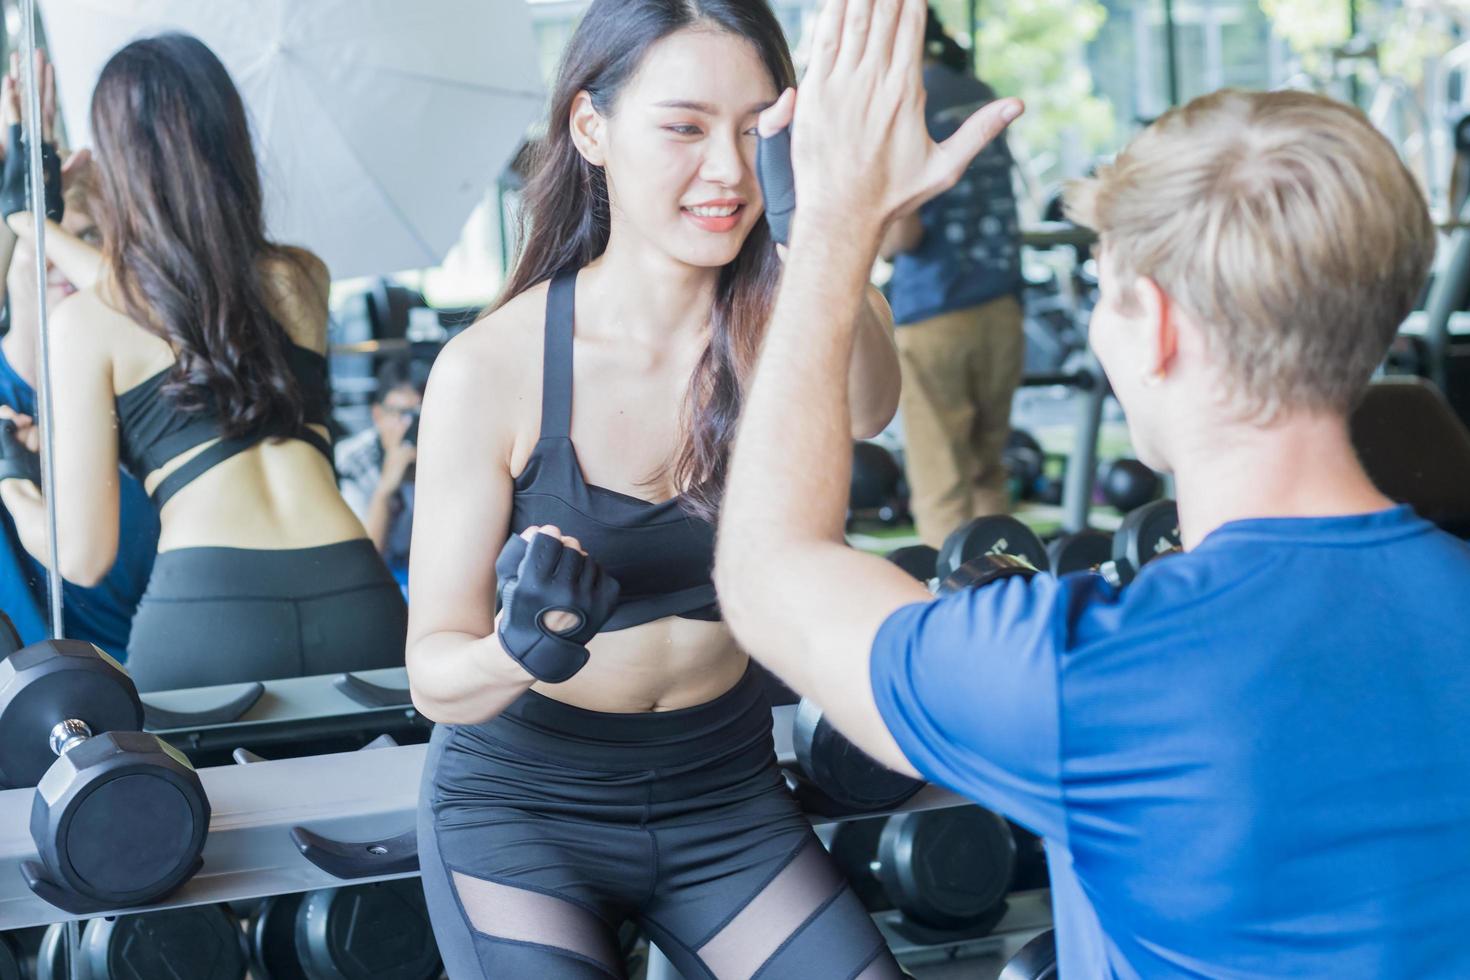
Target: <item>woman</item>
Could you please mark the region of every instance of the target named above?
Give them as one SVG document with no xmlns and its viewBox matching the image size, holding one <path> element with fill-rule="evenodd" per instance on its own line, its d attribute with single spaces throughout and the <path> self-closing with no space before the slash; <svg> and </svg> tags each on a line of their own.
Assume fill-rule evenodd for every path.
<svg viewBox="0 0 1470 980">
<path fill-rule="evenodd" d="M 891 977 L 899 972 L 869 917 L 833 868 L 775 766 L 769 707 L 748 662 L 720 621 L 711 579 L 714 524 L 744 380 L 760 342 L 780 273 L 753 171 L 757 116 L 794 78 L 779 24 L 761 0 L 595 0 L 569 44 L 553 97 L 548 131 L 525 196 L 528 236 L 499 305 L 439 356 L 421 421 L 408 669 L 416 705 L 438 725 L 426 766 L 420 817 L 421 866 L 436 933 L 452 977 L 623 975 L 614 931 L 633 918 L 687 976 Z M 870 292 L 851 362 L 853 435 L 876 434 L 893 415 L 898 370 L 886 305 Z M 588 605 L 551 598 L 526 607 L 526 582 L 539 553 L 555 553 L 556 567 L 617 580 L 621 595 L 608 617 L 613 588 L 590 588 Z M 495 618 L 497 585 L 507 611 Z"/>
<path fill-rule="evenodd" d="M 335 487 L 326 427 L 330 404 L 325 358 L 328 274 L 311 253 L 269 243 L 264 236 L 261 188 L 244 108 L 224 66 L 197 38 L 171 34 L 133 42 L 113 56 L 100 75 L 92 103 L 103 249 L 101 278 L 57 307 L 53 315 L 59 568 L 67 580 L 92 585 L 106 574 L 118 553 L 118 458 L 142 480 L 160 514 L 159 554 L 129 640 L 129 670 L 143 691 L 391 666 L 400 661 L 407 614 L 396 586 Z M 0 490 L 32 554 L 45 554 L 44 507 L 32 484 L 9 479 Z M 78 244 L 52 225 L 58 246 Z"/>
</svg>

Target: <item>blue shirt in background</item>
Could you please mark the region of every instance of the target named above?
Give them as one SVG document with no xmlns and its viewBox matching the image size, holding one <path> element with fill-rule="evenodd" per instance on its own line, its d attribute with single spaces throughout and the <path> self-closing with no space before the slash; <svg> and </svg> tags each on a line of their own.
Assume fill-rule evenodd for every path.
<svg viewBox="0 0 1470 980">
<path fill-rule="evenodd" d="M 1470 548 L 1401 507 L 1375 514 L 1334 518 L 1249 520 L 1226 524 L 1189 553 L 1151 563 L 1121 594 L 1093 574 L 1014 579 L 898 610 L 881 627 L 872 652 L 871 677 L 879 710 L 898 744 L 921 773 L 1034 830 L 1046 838 L 1062 977 L 1470 977 L 1470 636 L 1464 608 L 1470 592 Z"/>
<path fill-rule="evenodd" d="M 977 306 L 1005 295 L 1020 293 L 1021 284 L 1019 223 L 1011 178 L 1012 158 L 1003 138 L 997 138 L 977 156 L 954 187 L 923 205 L 918 213 L 925 233 L 916 249 L 896 255 L 887 293 L 897 325 L 912 323 L 952 311 Z M 933 62 L 925 65 L 926 119 L 932 139 L 947 140 L 974 111 L 997 97 L 990 88 L 973 77 Z"/>
<path fill-rule="evenodd" d="M 120 532 L 117 558 L 109 574 L 93 589 L 63 582 L 63 624 L 66 637 L 89 641 L 120 660 L 125 660 L 133 613 L 147 585 L 156 552 L 159 529 L 157 514 L 141 484 L 120 470 Z M 10 515 L 0 506 L 0 608 L 11 618 L 26 645 L 50 636 L 46 599 L 46 570 L 25 551 Z M 35 392 L 0 352 L 0 402 L 28 415 L 35 416 Z"/>
</svg>

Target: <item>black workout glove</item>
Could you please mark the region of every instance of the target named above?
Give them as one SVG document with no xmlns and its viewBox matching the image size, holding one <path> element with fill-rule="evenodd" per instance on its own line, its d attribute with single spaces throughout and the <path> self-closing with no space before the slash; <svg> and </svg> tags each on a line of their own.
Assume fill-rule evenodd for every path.
<svg viewBox="0 0 1470 980">
<path fill-rule="evenodd" d="M 11 214 L 29 210 L 27 177 L 28 169 L 28 150 L 22 136 L 21 124 L 11 124 L 3 170 L 0 174 L 0 215 L 7 219 Z M 42 165 L 45 189 L 45 214 L 48 219 L 61 222 L 64 212 L 60 158 L 54 144 L 42 142 Z"/>
<path fill-rule="evenodd" d="M 788 244 L 796 202 L 794 176 L 791 159 L 790 137 L 791 127 L 787 126 L 769 138 L 763 136 L 758 139 L 756 169 L 765 204 L 765 215 L 774 243 Z"/>
<path fill-rule="evenodd" d="M 38 454 L 31 451 L 21 443 L 15 423 L 8 419 L 0 419 L 0 481 L 11 479 L 23 479 L 32 481 L 39 487 L 41 483 L 40 459 Z"/>
<path fill-rule="evenodd" d="M 592 559 L 550 535 L 537 533 L 529 543 L 519 535 L 513 535 L 503 547 L 495 565 L 502 616 L 496 634 L 507 653 L 538 680 L 554 683 L 566 681 L 584 666 L 590 656 L 585 647 L 611 615 L 619 597 L 619 584 Z M 545 616 L 554 612 L 568 612 L 580 618 L 577 627 L 564 633 L 553 633 L 542 624 Z"/>
</svg>

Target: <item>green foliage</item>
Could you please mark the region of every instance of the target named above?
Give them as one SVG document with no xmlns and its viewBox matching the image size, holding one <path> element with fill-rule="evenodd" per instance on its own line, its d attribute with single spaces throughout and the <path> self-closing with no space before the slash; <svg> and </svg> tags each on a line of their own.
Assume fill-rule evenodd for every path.
<svg viewBox="0 0 1470 980">
<path fill-rule="evenodd" d="M 977 74 L 1002 95 L 1017 95 L 1027 100 L 1027 113 L 1012 130 L 1012 142 L 1041 151 L 1050 151 L 1066 140 L 1088 155 L 1110 142 L 1115 127 L 1112 105 L 1096 94 L 1092 74 L 1084 59 L 1085 47 L 1097 34 L 1108 14 L 1098 0 L 981 0 L 975 42 Z M 940 0 L 936 5 L 949 31 L 962 39 L 968 25 L 965 0 Z"/>
</svg>

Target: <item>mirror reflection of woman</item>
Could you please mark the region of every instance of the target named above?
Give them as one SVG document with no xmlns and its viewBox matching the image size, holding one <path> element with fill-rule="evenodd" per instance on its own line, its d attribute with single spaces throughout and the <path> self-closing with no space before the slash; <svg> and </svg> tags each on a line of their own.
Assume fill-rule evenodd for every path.
<svg viewBox="0 0 1470 980">
<path fill-rule="evenodd" d="M 118 462 L 142 479 L 162 521 L 157 560 L 131 630 L 128 668 L 143 691 L 375 668 L 401 663 L 406 614 L 401 594 L 335 486 L 327 428 L 330 403 L 325 357 L 329 273 L 310 252 L 273 243 L 265 237 L 261 185 L 243 103 L 225 68 L 204 44 L 187 35 L 169 34 L 130 43 L 107 61 L 93 95 L 91 115 L 100 198 L 101 272 L 96 282 L 60 304 L 51 314 L 56 434 L 58 561 L 63 577 L 85 585 L 102 579 L 115 560 L 118 541 Z M 0 489 L 32 554 L 44 555 L 44 507 L 33 487 L 12 479 Z"/>
<path fill-rule="evenodd" d="M 92 588 L 63 581 L 63 627 L 66 636 L 90 642 L 124 660 L 131 623 L 154 560 L 159 522 L 139 482 L 119 473 L 119 555 L 107 575 Z M 15 421 L 31 451 L 39 450 L 39 433 L 33 423 L 36 412 L 39 342 L 39 305 L 30 215 L 18 214 L 19 237 L 8 225 L 0 225 L 0 268 L 4 268 L 4 327 L 0 327 L 0 417 Z M 97 200 L 96 178 L 88 151 L 61 155 L 63 216 L 58 227 L 65 237 L 52 237 L 48 251 L 46 303 L 51 310 L 80 287 L 94 283 L 100 272 L 100 233 L 94 216 Z M 0 506 L 0 610 L 11 619 L 25 644 L 49 637 L 45 569 L 25 550 L 4 506 Z M 23 114 L 19 58 L 13 54 L 9 71 L 0 87 L 0 137 L 19 125 Z M 55 145 L 55 75 L 43 52 L 38 52 L 36 77 L 40 80 L 40 103 L 43 144 Z M 24 204 L 24 190 L 15 197 Z"/>
<path fill-rule="evenodd" d="M 757 115 L 794 81 L 790 56 L 778 23 L 763 0 L 594 0 L 565 52 L 545 139 L 524 196 L 528 234 L 500 303 L 441 353 L 428 388 L 420 430 L 408 665 L 416 705 L 436 722 L 420 803 L 420 856 L 434 927 L 451 977 L 621 977 L 615 933 L 621 921 L 633 918 L 686 976 L 895 977 L 899 970 L 866 912 L 832 865 L 775 766 L 769 705 L 758 677 L 721 622 L 711 577 L 715 522 L 744 381 L 759 346 L 781 273 L 753 170 Z M 526 538 L 530 556 L 547 542 L 575 565 L 594 563 L 620 584 L 621 596 L 576 674 L 563 682 L 538 681 L 510 652 L 506 617 L 496 617 L 497 554 L 515 555 L 514 534 Z M 850 362 L 855 396 L 849 418 L 831 420 L 859 437 L 877 433 L 894 413 L 898 373 L 887 306 L 870 290 Z M 524 564 L 506 607 L 520 603 Z"/>
</svg>

